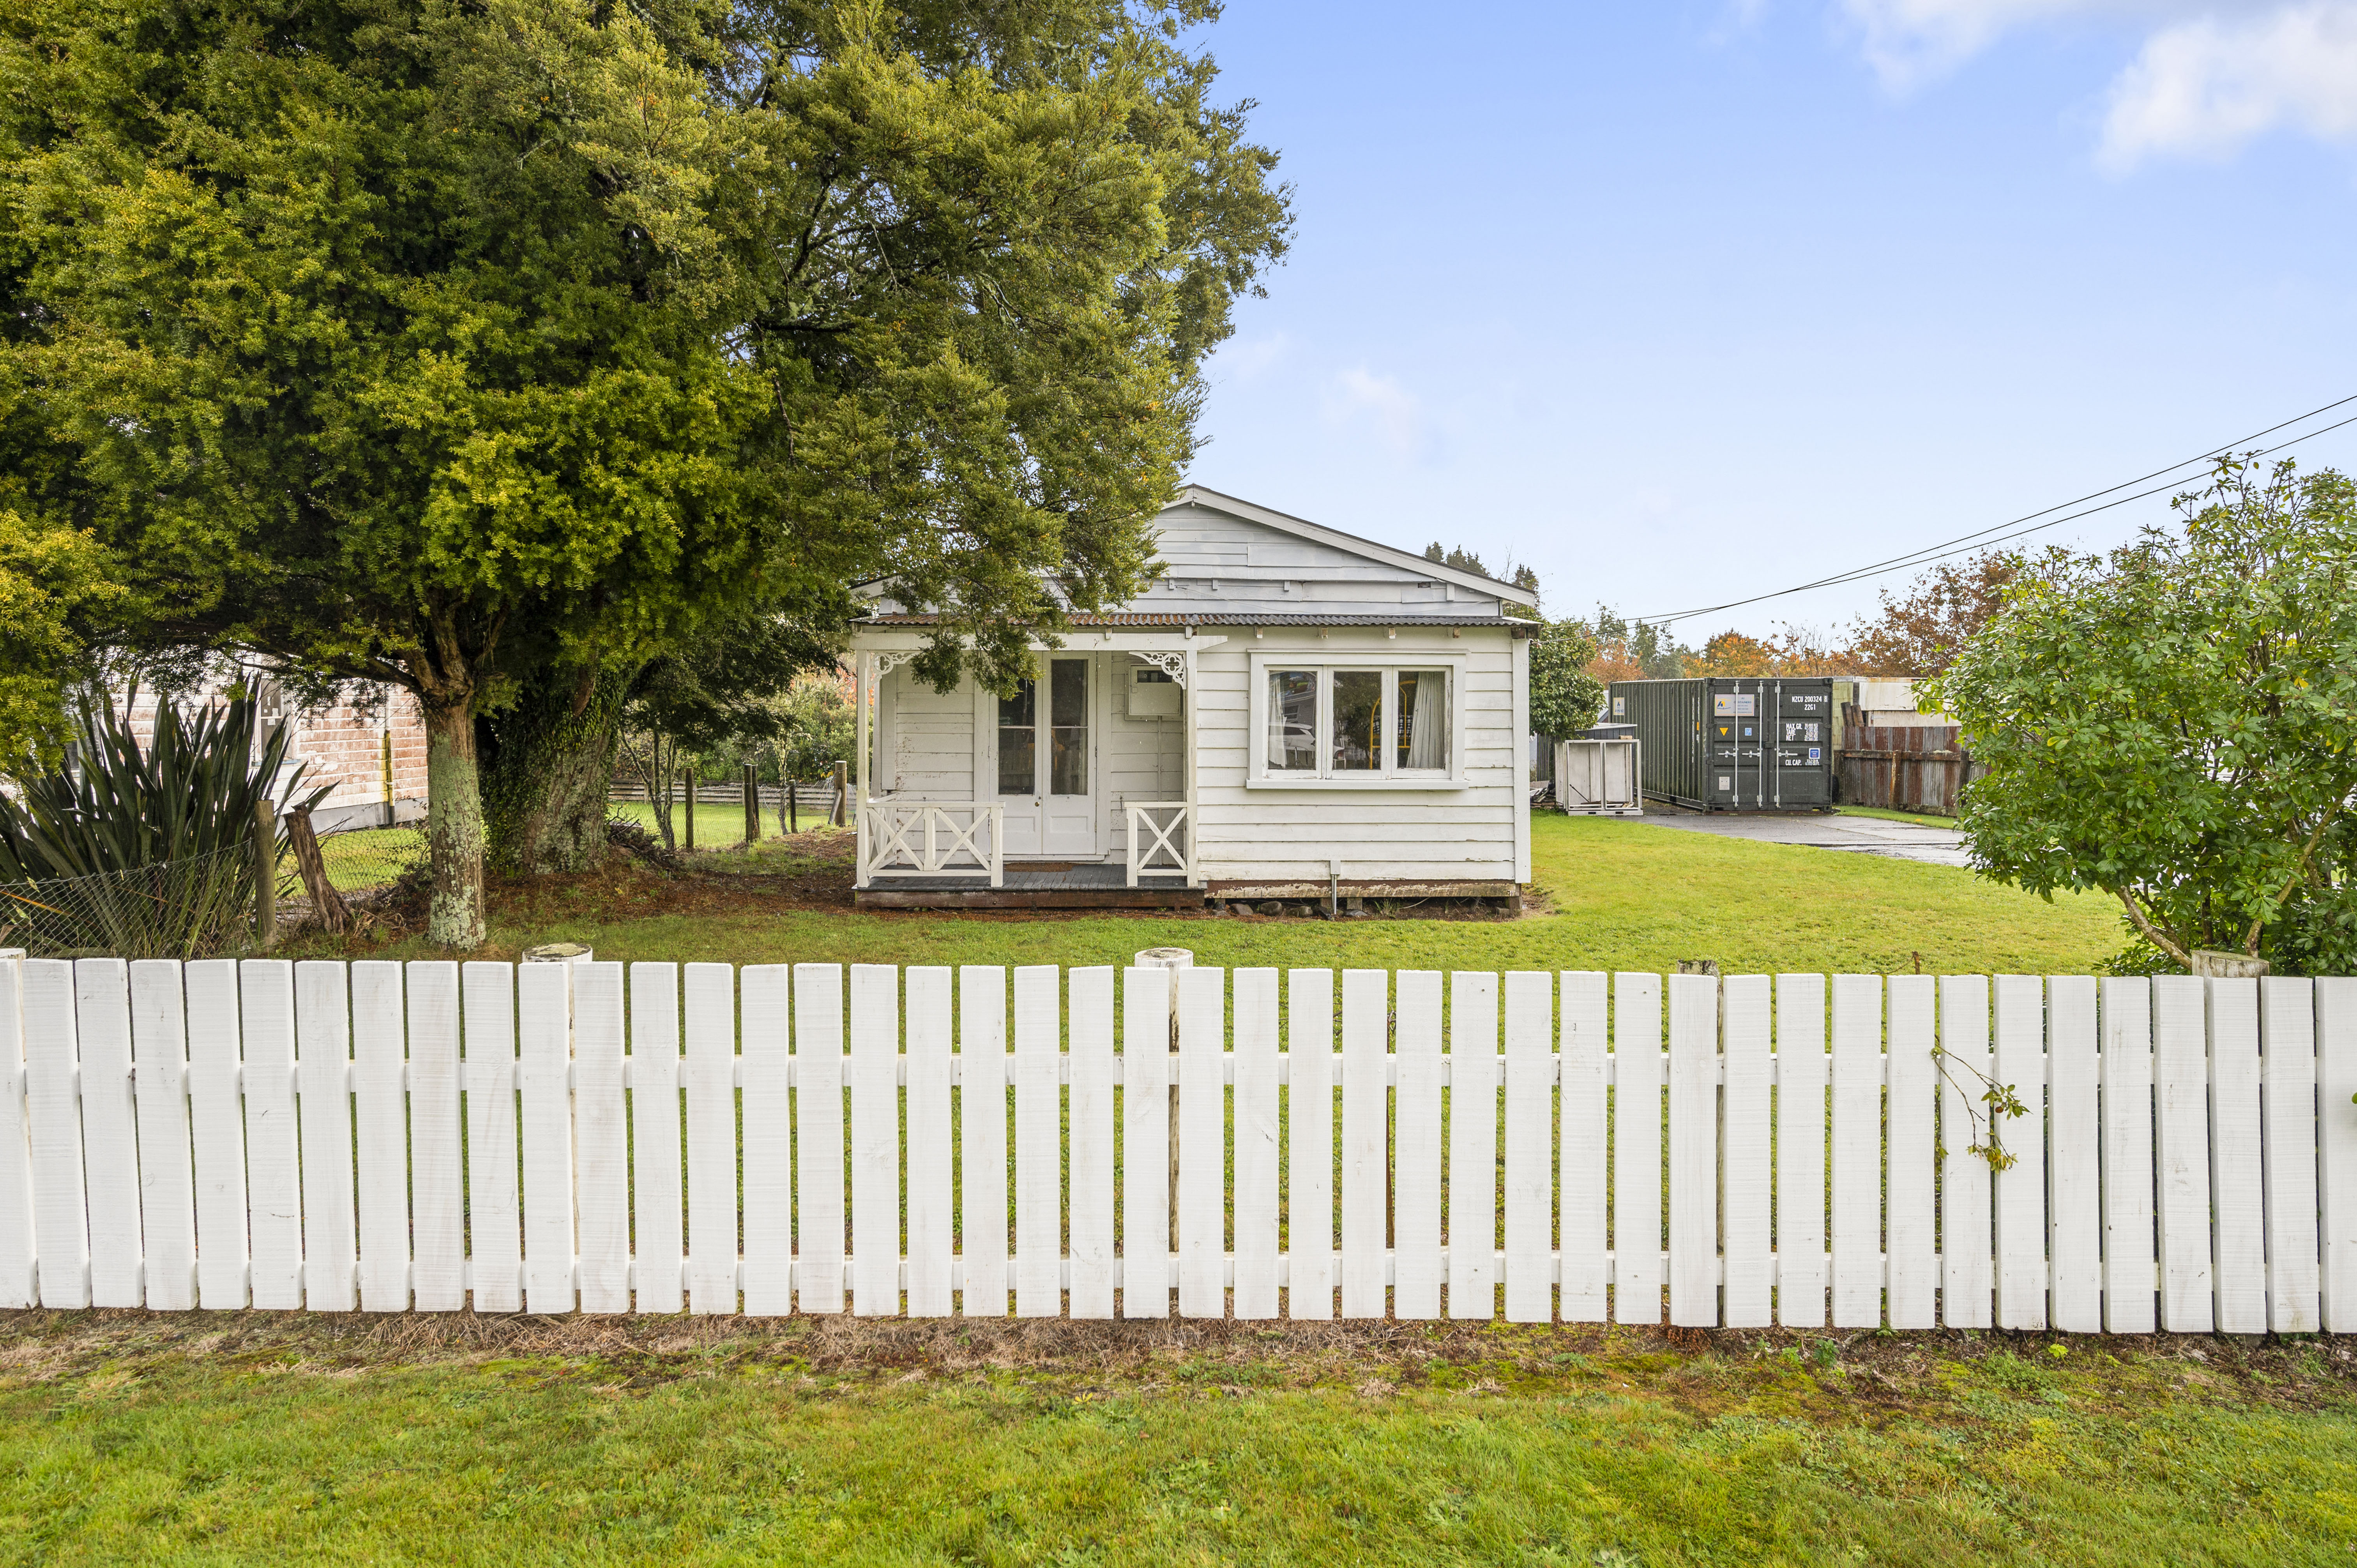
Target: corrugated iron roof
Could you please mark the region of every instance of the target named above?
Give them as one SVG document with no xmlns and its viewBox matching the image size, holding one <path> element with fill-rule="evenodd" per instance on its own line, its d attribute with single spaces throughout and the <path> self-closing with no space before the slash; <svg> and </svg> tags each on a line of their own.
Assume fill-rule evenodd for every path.
<svg viewBox="0 0 2357 1568">
<path fill-rule="evenodd" d="M 1514 618 L 1360 615 L 1286 613 L 1249 613 L 1115 612 L 1071 617 L 1069 623 L 1075 628 L 1251 627 L 1263 626 L 1336 627 L 1482 627 L 1534 628 L 1537 623 Z M 863 618 L 856 624 L 881 627 L 925 627 L 938 624 L 939 617 L 922 614 L 889 613 Z"/>
</svg>

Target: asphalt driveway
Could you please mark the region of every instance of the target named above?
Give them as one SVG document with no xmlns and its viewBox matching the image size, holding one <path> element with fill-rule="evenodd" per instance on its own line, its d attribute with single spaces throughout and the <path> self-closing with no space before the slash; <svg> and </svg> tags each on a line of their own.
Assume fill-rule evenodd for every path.
<svg viewBox="0 0 2357 1568">
<path fill-rule="evenodd" d="M 1642 822 L 1649 825 L 1760 842 L 1816 847 L 1956 866 L 1968 865 L 1961 835 L 1953 830 L 1857 815 L 1803 813 L 1706 813 L 1688 811 L 1649 801 Z"/>
</svg>

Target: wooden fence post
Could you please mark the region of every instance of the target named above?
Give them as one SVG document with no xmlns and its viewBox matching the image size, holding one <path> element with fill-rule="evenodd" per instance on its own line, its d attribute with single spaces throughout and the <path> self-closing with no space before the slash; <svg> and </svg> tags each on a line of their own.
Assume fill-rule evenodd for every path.
<svg viewBox="0 0 2357 1568">
<path fill-rule="evenodd" d="M 1133 961 L 1138 968 L 1159 968 L 1172 972 L 1169 989 L 1168 1053 L 1175 1058 L 1179 1051 L 1178 999 L 1178 972 L 1193 967 L 1194 955 L 1191 950 L 1178 948 L 1158 948 L 1138 951 Z M 1179 1088 L 1175 1059 L 1171 1065 L 1168 1115 L 1168 1208 L 1170 1251 L 1175 1254 L 1178 1250 L 1179 1119 Z"/>
<path fill-rule="evenodd" d="M 760 828 L 758 768 L 750 763 L 742 766 L 742 779 L 746 844 L 749 847 L 760 841 Z"/>
<path fill-rule="evenodd" d="M 256 948 L 265 950 L 274 946 L 276 939 L 276 817 L 274 802 L 265 799 L 254 803 L 255 837 L 253 849 L 254 898 L 253 935 Z"/>
</svg>

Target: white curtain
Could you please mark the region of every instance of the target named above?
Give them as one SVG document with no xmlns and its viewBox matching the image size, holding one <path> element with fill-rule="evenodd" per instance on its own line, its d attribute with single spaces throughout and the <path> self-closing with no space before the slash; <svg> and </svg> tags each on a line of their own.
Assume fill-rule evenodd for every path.
<svg viewBox="0 0 2357 1568">
<path fill-rule="evenodd" d="M 1413 705 L 1410 714 L 1409 748 L 1405 766 L 1412 769 L 1445 770 L 1448 765 L 1448 724 L 1446 672 L 1439 671 L 1415 671 Z"/>
</svg>

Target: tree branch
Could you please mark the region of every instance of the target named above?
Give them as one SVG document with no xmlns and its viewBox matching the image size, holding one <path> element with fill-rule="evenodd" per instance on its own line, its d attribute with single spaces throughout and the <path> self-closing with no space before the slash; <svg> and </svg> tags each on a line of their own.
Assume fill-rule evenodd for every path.
<svg viewBox="0 0 2357 1568">
<path fill-rule="evenodd" d="M 2123 887 L 2115 890 L 2126 908 L 2132 924 L 2149 940 L 2169 956 L 2190 970 L 2192 966 L 2191 954 L 2156 928 L 2141 909 L 2126 888 Z"/>
</svg>

